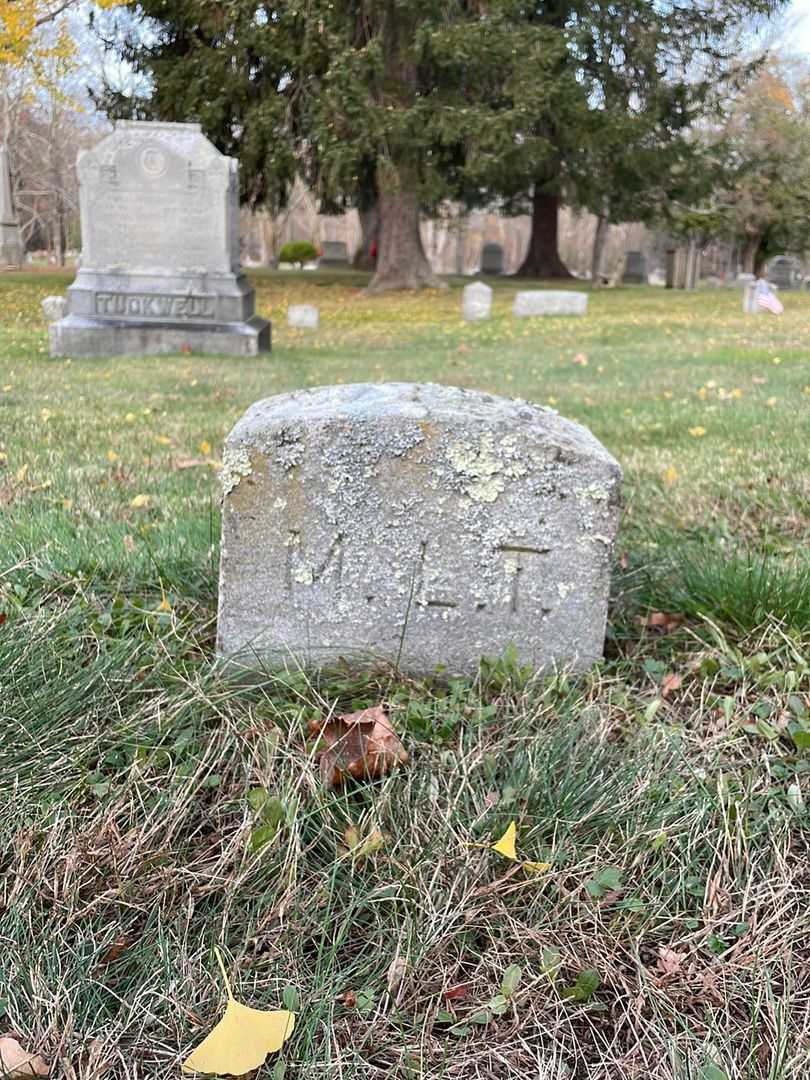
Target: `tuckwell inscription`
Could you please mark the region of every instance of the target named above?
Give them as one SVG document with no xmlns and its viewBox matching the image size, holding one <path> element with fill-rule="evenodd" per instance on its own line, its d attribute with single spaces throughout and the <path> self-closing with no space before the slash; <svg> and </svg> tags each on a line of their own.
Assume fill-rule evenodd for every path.
<svg viewBox="0 0 810 1080">
<path fill-rule="evenodd" d="M 197 294 L 181 294 L 139 293 L 96 292 L 95 297 L 95 314 L 104 317 L 132 317 L 166 319 L 176 318 L 183 319 L 216 318 L 216 299 L 215 295 Z"/>
</svg>

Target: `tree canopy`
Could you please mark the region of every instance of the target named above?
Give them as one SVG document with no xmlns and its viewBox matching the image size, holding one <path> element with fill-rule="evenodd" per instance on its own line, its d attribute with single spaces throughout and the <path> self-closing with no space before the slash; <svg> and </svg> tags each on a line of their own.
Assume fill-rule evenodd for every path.
<svg viewBox="0 0 810 1080">
<path fill-rule="evenodd" d="M 240 158 L 246 200 L 281 205 L 296 172 L 302 173 L 326 205 L 377 205 L 380 249 L 373 289 L 437 284 L 420 245 L 419 214 L 450 198 L 472 205 L 498 201 L 509 210 L 533 209 L 533 229 L 522 273 L 539 278 L 567 274 L 557 254 L 557 213 L 561 198 L 615 220 L 654 214 L 676 197 L 685 199 L 695 176 L 694 124 L 751 73 L 741 57 L 740 35 L 750 20 L 772 15 L 785 0 L 703 0 L 662 4 L 644 0 L 552 0 L 527 4 L 524 0 L 316 0 L 268 6 L 255 0 L 233 0 L 226 6 L 203 0 L 130 0 L 150 31 L 119 42 L 120 55 L 151 77 L 152 94 L 139 100 L 109 94 L 105 102 L 114 115 L 134 114 L 176 120 L 197 119 L 220 148 Z"/>
</svg>

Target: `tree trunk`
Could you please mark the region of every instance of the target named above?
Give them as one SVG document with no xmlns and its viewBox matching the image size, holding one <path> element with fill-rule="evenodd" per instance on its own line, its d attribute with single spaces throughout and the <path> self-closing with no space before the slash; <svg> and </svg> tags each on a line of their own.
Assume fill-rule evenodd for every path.
<svg viewBox="0 0 810 1080">
<path fill-rule="evenodd" d="M 760 246 L 760 237 L 758 234 L 748 236 L 745 242 L 742 253 L 743 273 L 755 273 L 756 269 L 755 265 L 756 259 Z"/>
<path fill-rule="evenodd" d="M 542 279 L 568 279 L 573 277 L 558 256 L 558 222 L 559 196 L 555 194 L 546 194 L 535 190 L 532 199 L 532 217 L 530 243 L 526 256 L 516 276 L 520 277 Z"/>
<path fill-rule="evenodd" d="M 591 273 L 592 283 L 597 284 L 602 276 L 601 267 L 604 250 L 610 226 L 609 220 L 605 216 L 599 215 L 597 219 L 596 227 L 593 244 L 591 264 Z"/>
<path fill-rule="evenodd" d="M 416 195 L 400 186 L 392 188 L 389 182 L 387 191 L 381 191 L 378 202 L 380 222 L 376 271 L 366 291 L 373 293 L 401 289 L 438 288 L 447 287 L 434 275 L 423 249 L 419 228 L 419 201 Z"/>
<path fill-rule="evenodd" d="M 379 250 L 379 223 L 380 217 L 377 201 L 364 209 L 360 209 L 358 213 L 361 230 L 361 243 L 353 259 L 353 265 L 355 269 L 374 271 L 376 261 L 372 253 L 372 249 L 375 244 Z"/>
</svg>

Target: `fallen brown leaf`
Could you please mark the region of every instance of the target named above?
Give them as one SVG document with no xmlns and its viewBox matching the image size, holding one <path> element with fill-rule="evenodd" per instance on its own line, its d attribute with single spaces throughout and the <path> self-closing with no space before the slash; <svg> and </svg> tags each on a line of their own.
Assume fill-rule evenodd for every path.
<svg viewBox="0 0 810 1080">
<path fill-rule="evenodd" d="M 339 1003 L 348 1008 L 354 1008 L 356 1005 L 356 992 L 349 990 L 340 995 L 338 998 Z"/>
<path fill-rule="evenodd" d="M 669 693 L 680 688 L 682 684 L 682 675 L 675 673 L 668 673 L 663 678 L 661 682 L 661 693 L 663 697 L 667 697 Z"/>
<path fill-rule="evenodd" d="M 666 946 L 661 946 L 658 951 L 658 958 L 656 964 L 657 969 L 666 975 L 675 975 L 679 973 L 685 959 L 687 959 L 687 954 L 680 953 Z"/>
<path fill-rule="evenodd" d="M 472 984 L 468 983 L 461 983 L 453 986 L 444 991 L 443 996 L 445 1002 L 460 1001 L 467 998 L 472 988 Z"/>
<path fill-rule="evenodd" d="M 0 1037 L 0 1068 L 2 1077 L 18 1080 L 18 1078 L 47 1077 L 50 1071 L 50 1065 L 39 1055 L 33 1054 L 25 1050 L 16 1038 L 10 1036 Z"/>
<path fill-rule="evenodd" d="M 665 634 L 671 633 L 681 626 L 685 619 L 683 614 L 655 611 L 646 616 L 638 616 L 636 621 L 638 625 Z"/>
<path fill-rule="evenodd" d="M 408 755 L 390 723 L 383 707 L 379 705 L 375 707 L 337 717 L 320 726 L 320 736 L 326 745 L 320 756 L 319 769 L 322 780 L 327 786 L 336 786 L 344 782 L 348 776 L 356 779 L 380 777 L 397 765 L 407 763 Z"/>
</svg>

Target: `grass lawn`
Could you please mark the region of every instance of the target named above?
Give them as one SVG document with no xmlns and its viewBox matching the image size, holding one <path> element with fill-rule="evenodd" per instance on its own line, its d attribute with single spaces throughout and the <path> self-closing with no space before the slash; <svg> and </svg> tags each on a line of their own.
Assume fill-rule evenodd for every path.
<svg viewBox="0 0 810 1080">
<path fill-rule="evenodd" d="M 787 294 L 783 318 L 742 316 L 739 291 L 608 290 L 592 294 L 587 319 L 512 320 L 513 281 L 497 281 L 493 320 L 464 325 L 459 291 L 368 299 L 354 273 L 255 275 L 260 312 L 274 320 L 274 352 L 257 360 L 198 357 L 51 361 L 39 300 L 67 286 L 72 274 L 0 274 L 0 826 L 0 1027 L 54 1063 L 52 1076 L 71 1080 L 176 1078 L 181 1058 L 211 1029 L 225 1002 L 211 946 L 222 946 L 237 998 L 261 1009 L 298 999 L 296 1032 L 259 1076 L 317 1078 L 799 1080 L 810 1068 L 810 294 Z M 247 690 L 225 682 L 213 665 L 219 529 L 217 467 L 225 434 L 254 399 L 307 385 L 380 380 L 434 380 L 547 403 L 591 428 L 625 467 L 626 486 L 605 662 L 585 677 L 532 677 L 505 659 L 485 663 L 475 683 L 408 680 L 390 673 L 281 674 Z M 319 782 L 308 724 L 317 717 L 385 701 L 412 758 L 407 768 L 384 779 L 327 793 Z M 485 848 L 516 820 L 522 857 L 552 865 L 533 875 Z M 323 328 L 316 336 L 285 327 L 287 302 L 316 302 Z M 513 964 L 523 969 L 515 992 L 487 1007 Z M 279 800 L 275 833 L 261 807 L 265 795 Z M 361 846 L 345 852 L 350 826 Z"/>
</svg>

